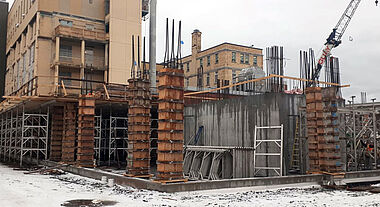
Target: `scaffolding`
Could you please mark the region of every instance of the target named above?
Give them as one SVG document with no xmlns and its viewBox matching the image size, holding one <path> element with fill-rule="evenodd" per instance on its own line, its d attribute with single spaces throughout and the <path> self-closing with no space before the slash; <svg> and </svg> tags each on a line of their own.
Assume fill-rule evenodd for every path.
<svg viewBox="0 0 380 207">
<path fill-rule="evenodd" d="M 346 165 L 347 171 L 351 171 L 370 170 L 377 169 L 378 165 L 379 149 L 379 134 L 380 118 L 377 110 L 373 109 L 363 109 L 346 107 L 339 109 L 339 112 L 341 121 L 340 130 L 341 136 L 346 143 Z"/>
<path fill-rule="evenodd" d="M 100 163 L 101 154 L 102 148 L 102 118 L 100 114 L 99 116 L 95 116 L 94 135 L 94 150 L 95 152 L 94 157 L 98 166 Z"/>
<path fill-rule="evenodd" d="M 38 160 L 43 159 L 47 159 L 48 155 L 47 153 L 48 143 L 49 107 L 46 113 L 41 112 L 39 113 L 26 113 L 24 104 L 20 107 L 18 107 L 2 114 L 1 117 L 1 147 L 0 151 L 3 161 L 19 161 L 20 167 L 28 156 L 30 160 L 34 159 Z"/>
<path fill-rule="evenodd" d="M 267 126 L 261 127 L 255 126 L 254 145 L 254 175 L 256 176 L 263 170 L 269 171 L 273 171 L 276 175 L 281 176 L 283 175 L 283 125 L 279 126 Z M 270 138 L 266 137 L 258 136 L 259 131 L 268 131 L 270 130 L 280 130 L 280 137 Z M 267 166 L 260 166 L 258 160 L 264 158 L 268 160 Z M 278 163 L 277 165 L 273 165 L 271 161 L 270 163 L 272 157 L 276 157 L 279 158 L 273 161 Z M 272 151 L 266 151 L 271 147 Z M 264 147 L 264 143 L 268 145 Z M 263 149 L 267 149 L 264 152 Z"/>
<path fill-rule="evenodd" d="M 128 117 L 118 117 L 110 116 L 109 123 L 109 140 L 108 147 L 109 145 L 108 163 L 110 166 L 112 160 L 118 162 L 116 163 L 125 162 L 128 148 Z"/>
</svg>

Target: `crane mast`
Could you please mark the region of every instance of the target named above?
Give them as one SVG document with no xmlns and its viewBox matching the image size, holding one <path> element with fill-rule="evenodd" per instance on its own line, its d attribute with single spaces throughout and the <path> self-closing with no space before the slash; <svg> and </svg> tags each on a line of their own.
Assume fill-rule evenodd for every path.
<svg viewBox="0 0 380 207">
<path fill-rule="evenodd" d="M 361 2 L 361 0 L 351 0 L 349 4 L 344 13 L 337 24 L 334 28 L 332 32 L 326 40 L 325 46 L 319 59 L 318 60 L 316 68 L 313 73 L 312 76 L 312 80 L 314 80 L 314 82 L 310 82 L 308 83 L 308 87 L 316 85 L 320 75 L 321 70 L 328 56 L 330 56 L 331 52 L 332 49 L 337 47 L 341 44 L 341 40 L 348 26 L 358 7 Z"/>
</svg>

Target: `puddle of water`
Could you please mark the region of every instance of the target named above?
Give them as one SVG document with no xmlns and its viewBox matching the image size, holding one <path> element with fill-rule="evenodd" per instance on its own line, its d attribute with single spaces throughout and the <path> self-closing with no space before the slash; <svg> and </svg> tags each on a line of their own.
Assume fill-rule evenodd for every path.
<svg viewBox="0 0 380 207">
<path fill-rule="evenodd" d="M 61 206 L 68 207 L 98 207 L 109 206 L 113 206 L 117 204 L 117 202 L 115 201 L 107 201 L 97 200 L 83 199 L 80 199 L 76 200 L 72 200 L 64 202 Z"/>
</svg>

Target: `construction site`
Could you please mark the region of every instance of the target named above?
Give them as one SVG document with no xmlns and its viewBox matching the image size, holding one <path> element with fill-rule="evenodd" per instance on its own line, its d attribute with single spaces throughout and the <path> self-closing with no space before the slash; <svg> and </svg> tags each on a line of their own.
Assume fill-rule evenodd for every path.
<svg viewBox="0 0 380 207">
<path fill-rule="evenodd" d="M 95 179 L 112 187 L 116 185 L 167 193 L 155 202 L 156 193 L 148 202 L 168 203 L 179 207 L 181 200 L 190 201 L 183 206 L 191 205 L 191 199 L 165 200 L 172 193 L 252 187 L 313 184 L 329 189 L 380 193 L 380 171 L 380 102 L 368 102 L 366 92 L 361 93 L 361 101 L 355 100 L 355 95 L 345 99 L 342 90 L 350 90 L 350 80 L 341 79 L 341 63 L 344 57 L 338 58 L 334 55 L 334 47 L 343 47 L 342 38 L 360 4 L 361 0 L 349 0 L 344 2 L 349 4 L 338 23 L 326 40 L 320 53 L 312 49 L 299 51 L 296 70 L 299 76 L 288 75 L 286 48 L 277 45 L 261 48 L 230 43 L 223 43 L 207 49 L 202 48 L 202 32 L 196 28 L 191 35 L 191 54 L 183 56 L 183 33 L 184 22 L 166 18 L 166 22 L 157 22 L 157 0 L 15 0 L 11 6 L 0 0 L 0 94 L 2 98 L 0 105 L 0 163 L 28 175 L 35 173 L 68 173 L 85 178 Z M 143 22 L 149 22 L 149 36 L 143 36 Z M 157 41 L 165 41 L 165 51 L 156 50 Z M 106 206 L 81 203 L 61 206 Z M 157 31 L 157 24 L 164 24 L 165 31 Z M 165 40 L 156 39 L 157 32 L 164 34 Z M 14 172 L 3 172 L 5 176 Z M 137 203 L 130 204 L 134 206 L 142 206 Z"/>
</svg>

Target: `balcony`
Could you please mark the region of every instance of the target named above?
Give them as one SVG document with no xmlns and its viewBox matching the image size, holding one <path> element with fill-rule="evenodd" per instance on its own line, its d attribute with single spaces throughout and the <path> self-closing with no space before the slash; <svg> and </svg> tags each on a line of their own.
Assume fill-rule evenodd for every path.
<svg viewBox="0 0 380 207">
<path fill-rule="evenodd" d="M 85 59 L 85 68 L 88 69 L 100 70 L 104 71 L 105 69 L 105 58 L 103 57 L 98 57 L 96 56 L 92 57 L 86 56 Z M 61 66 L 72 68 L 81 68 L 81 58 L 79 57 L 66 56 L 60 55 L 58 64 Z M 54 65 L 54 63 L 52 63 L 52 68 Z"/>
<path fill-rule="evenodd" d="M 104 32 L 100 32 L 88 30 L 80 28 L 73 27 L 60 25 L 55 28 L 55 32 L 56 36 L 70 38 L 79 39 L 92 40 L 90 41 L 106 42 L 108 39 L 108 37 L 106 33 Z"/>
</svg>

